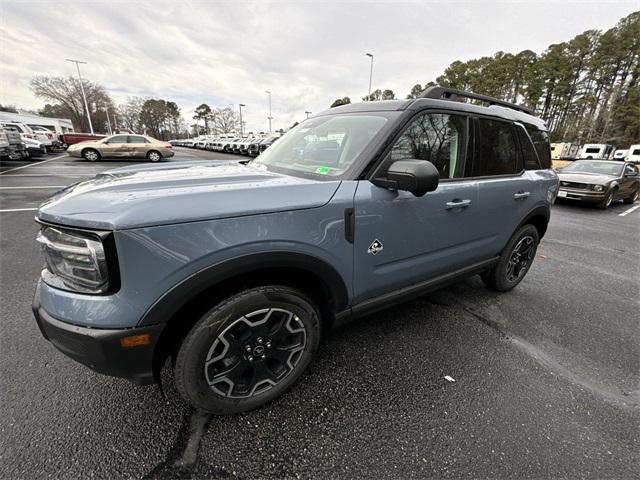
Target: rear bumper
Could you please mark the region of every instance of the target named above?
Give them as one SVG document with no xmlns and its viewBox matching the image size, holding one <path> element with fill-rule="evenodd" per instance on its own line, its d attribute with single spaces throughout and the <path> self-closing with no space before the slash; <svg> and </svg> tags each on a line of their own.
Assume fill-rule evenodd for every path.
<svg viewBox="0 0 640 480">
<path fill-rule="evenodd" d="M 40 305 L 39 299 L 36 294 L 32 308 L 37 323 L 43 336 L 65 355 L 99 373 L 117 377 L 126 378 L 140 385 L 155 383 L 153 359 L 155 347 L 161 332 L 163 325 L 156 325 L 140 328 L 116 329 L 100 329 L 81 327 L 57 320 L 44 310 Z M 120 342 L 121 338 L 144 334 L 150 334 L 151 342 L 147 345 L 128 347 L 123 347 Z"/>
</svg>

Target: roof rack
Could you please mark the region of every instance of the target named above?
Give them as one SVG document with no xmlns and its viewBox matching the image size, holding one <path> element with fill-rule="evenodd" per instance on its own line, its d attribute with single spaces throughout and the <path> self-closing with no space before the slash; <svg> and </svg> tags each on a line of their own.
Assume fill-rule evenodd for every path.
<svg viewBox="0 0 640 480">
<path fill-rule="evenodd" d="M 446 87 L 436 86 L 432 86 L 427 88 L 420 94 L 418 98 L 443 99 L 449 99 L 453 96 L 478 100 L 489 104 L 490 105 L 496 105 L 516 110 L 532 115 L 534 114 L 533 110 L 526 107 L 487 96 L 463 91 Z"/>
</svg>

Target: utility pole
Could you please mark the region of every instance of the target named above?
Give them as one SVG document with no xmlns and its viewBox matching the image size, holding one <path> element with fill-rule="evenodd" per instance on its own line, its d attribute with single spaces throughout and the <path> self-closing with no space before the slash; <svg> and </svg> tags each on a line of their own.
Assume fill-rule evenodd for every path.
<svg viewBox="0 0 640 480">
<path fill-rule="evenodd" d="M 87 62 L 77 60 L 69 59 L 65 60 L 76 64 L 78 75 L 79 77 L 81 90 L 84 102 L 86 112 L 91 134 L 94 134 L 94 131 L 92 125 L 86 97 L 83 85 L 83 82 L 80 71 L 79 64 L 87 64 Z"/>
<path fill-rule="evenodd" d="M 105 110 L 107 118 L 108 128 L 109 134 L 112 135 L 113 133 L 111 126 L 108 109 L 108 107 L 105 103 Z"/>
<path fill-rule="evenodd" d="M 369 84 L 368 97 L 368 101 L 371 101 L 371 97 L 370 99 L 371 94 L 372 82 L 373 62 L 373 54 L 370 53 L 366 53 L 366 56 L 370 57 L 370 75 Z"/>
<path fill-rule="evenodd" d="M 264 91 L 268 94 L 269 100 L 269 116 L 267 117 L 269 121 L 269 132 L 271 135 L 272 131 L 272 122 L 273 116 L 272 118 L 271 99 L 271 92 L 269 91 Z"/>
<path fill-rule="evenodd" d="M 242 112 L 242 107 L 244 107 L 247 105 L 243 104 L 239 104 L 239 108 L 240 124 L 240 132 L 241 138 L 243 135 L 243 129 Z"/>
<path fill-rule="evenodd" d="M 306 114 L 306 118 L 308 119 L 310 114 L 313 112 L 309 111 L 305 111 L 304 113 Z"/>
</svg>

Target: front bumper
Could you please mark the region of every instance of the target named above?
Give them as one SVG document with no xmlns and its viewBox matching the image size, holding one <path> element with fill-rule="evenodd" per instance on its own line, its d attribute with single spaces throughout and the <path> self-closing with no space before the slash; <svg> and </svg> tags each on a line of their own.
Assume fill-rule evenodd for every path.
<svg viewBox="0 0 640 480">
<path fill-rule="evenodd" d="M 139 328 L 117 329 L 102 329 L 82 327 L 57 320 L 48 313 L 41 306 L 37 294 L 32 307 L 37 324 L 43 336 L 65 355 L 99 373 L 117 377 L 126 378 L 140 385 L 155 383 L 153 359 L 155 347 L 161 332 L 163 325 L 155 325 Z M 120 342 L 122 338 L 146 334 L 150 334 L 150 344 L 130 347 L 123 347 Z"/>
<path fill-rule="evenodd" d="M 559 190 L 557 198 L 559 199 L 576 200 L 581 200 L 579 201 L 598 203 L 603 201 L 606 196 L 608 192 L 607 190 L 600 192 L 596 192 L 591 190 L 587 190 L 566 188 L 561 186 Z"/>
</svg>

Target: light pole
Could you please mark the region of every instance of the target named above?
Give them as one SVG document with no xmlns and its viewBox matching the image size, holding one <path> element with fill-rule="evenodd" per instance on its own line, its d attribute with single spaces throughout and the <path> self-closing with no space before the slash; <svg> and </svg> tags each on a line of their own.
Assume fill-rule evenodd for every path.
<svg viewBox="0 0 640 480">
<path fill-rule="evenodd" d="M 369 86 L 368 101 L 371 101 L 371 94 L 372 82 L 373 62 L 373 54 L 369 53 L 366 53 L 366 56 L 370 57 L 370 73 Z"/>
<path fill-rule="evenodd" d="M 69 59 L 65 60 L 76 64 L 78 74 L 80 82 L 81 90 L 83 98 L 90 130 L 91 134 L 94 133 L 92 125 L 86 97 L 83 85 L 83 81 L 80 73 L 79 64 L 86 64 L 87 62 L 77 60 Z"/>
<path fill-rule="evenodd" d="M 108 130 L 110 135 L 114 134 L 111 128 L 110 118 L 109 117 L 108 107 L 105 103 L 105 110 L 107 118 L 108 126 Z"/>
<path fill-rule="evenodd" d="M 247 105 L 243 104 L 239 104 L 239 108 L 240 124 L 240 130 L 241 138 L 243 135 L 243 129 L 242 112 L 242 107 L 244 107 Z"/>
<path fill-rule="evenodd" d="M 267 92 L 269 99 L 269 116 L 267 117 L 269 121 L 269 132 L 271 135 L 272 131 L 272 122 L 273 116 L 272 118 L 271 101 L 271 92 L 269 91 L 265 91 L 266 94 Z"/>
<path fill-rule="evenodd" d="M 309 111 L 305 111 L 304 113 L 306 114 L 306 118 L 308 119 L 310 114 L 313 112 Z"/>
</svg>

